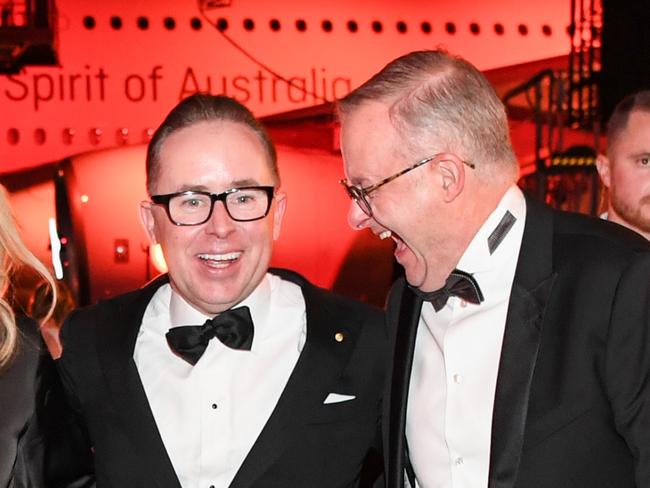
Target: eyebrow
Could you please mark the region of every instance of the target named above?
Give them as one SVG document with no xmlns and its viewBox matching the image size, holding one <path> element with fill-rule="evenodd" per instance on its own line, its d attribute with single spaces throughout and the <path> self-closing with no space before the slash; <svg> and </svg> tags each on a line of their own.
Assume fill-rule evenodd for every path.
<svg viewBox="0 0 650 488">
<path fill-rule="evenodd" d="M 258 180 L 247 178 L 249 179 L 235 180 L 231 183 L 233 189 L 234 188 L 246 186 L 257 186 L 261 184 L 257 181 Z"/>
<path fill-rule="evenodd" d="M 257 180 L 248 178 L 248 179 L 235 180 L 231 181 L 227 188 L 223 191 L 231 189 L 249 186 L 259 186 L 260 184 Z M 199 185 L 185 184 L 178 188 L 177 192 L 194 191 L 199 191 L 212 193 L 208 187 L 204 185 Z"/>
</svg>

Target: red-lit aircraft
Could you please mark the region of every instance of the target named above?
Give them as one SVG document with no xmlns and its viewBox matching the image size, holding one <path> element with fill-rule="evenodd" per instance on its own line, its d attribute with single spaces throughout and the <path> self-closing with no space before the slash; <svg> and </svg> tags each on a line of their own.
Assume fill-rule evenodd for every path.
<svg viewBox="0 0 650 488">
<path fill-rule="evenodd" d="M 144 146 L 169 109 L 184 97 L 198 91 L 227 94 L 247 104 L 259 117 L 266 117 L 279 145 L 280 169 L 290 202 L 285 227 L 273 263 L 298 269 L 319 284 L 356 294 L 347 287 L 363 267 L 366 279 L 380 283 L 380 292 L 391 278 L 390 249 L 348 229 L 345 218 L 348 201 L 336 183 L 341 174 L 336 132 L 331 116 L 315 128 L 306 124 L 288 128 L 281 114 L 320 105 L 345 95 L 392 59 L 409 51 L 443 46 L 489 72 L 501 93 L 547 65 L 564 65 L 571 46 L 567 28 L 571 16 L 569 0 L 549 0 L 545 2 L 446 0 L 405 0 L 400 2 L 352 0 L 262 2 L 249 0 L 159 1 L 105 1 L 59 0 L 53 29 L 59 66 L 26 66 L 19 73 L 0 75 L 0 178 L 12 191 L 14 205 L 29 245 L 44 261 L 50 261 L 48 219 L 56 217 L 56 235 L 64 238 L 61 259 L 70 282 L 85 303 L 138 286 L 156 273 L 148 256 L 148 244 L 138 222 L 137 204 L 144 198 Z M 24 22 L 20 8 L 2 14 L 1 33 Z M 382 301 L 379 295 L 363 297 L 371 301 Z M 519 151 L 525 160 L 529 147 Z M 13 0 L 13 6 L 30 3 Z M 386 259 L 371 258 L 386 253 Z"/>
</svg>

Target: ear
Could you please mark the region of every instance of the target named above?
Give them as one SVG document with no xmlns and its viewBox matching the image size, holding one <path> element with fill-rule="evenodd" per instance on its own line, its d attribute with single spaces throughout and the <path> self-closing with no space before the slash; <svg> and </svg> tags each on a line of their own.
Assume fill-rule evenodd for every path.
<svg viewBox="0 0 650 488">
<path fill-rule="evenodd" d="M 446 154 L 441 156 L 438 164 L 429 166 L 432 171 L 438 169 L 444 201 L 448 203 L 456 199 L 463 191 L 465 183 L 465 166 L 462 161 L 452 154 Z"/>
<path fill-rule="evenodd" d="M 611 180 L 611 171 L 610 173 L 611 166 L 611 162 L 604 154 L 599 154 L 596 159 L 596 166 L 602 182 L 606 188 L 610 188 Z"/>
<path fill-rule="evenodd" d="M 151 244 L 156 244 L 157 242 L 156 234 L 155 229 L 155 220 L 153 215 L 152 206 L 150 202 L 144 201 L 140 203 L 140 217 L 141 223 L 143 227 L 149 238 Z"/>
<path fill-rule="evenodd" d="M 273 222 L 273 239 L 276 240 L 279 238 L 280 234 L 282 221 L 285 213 L 286 208 L 287 198 L 286 193 L 282 192 L 278 192 L 274 197 Z"/>
</svg>

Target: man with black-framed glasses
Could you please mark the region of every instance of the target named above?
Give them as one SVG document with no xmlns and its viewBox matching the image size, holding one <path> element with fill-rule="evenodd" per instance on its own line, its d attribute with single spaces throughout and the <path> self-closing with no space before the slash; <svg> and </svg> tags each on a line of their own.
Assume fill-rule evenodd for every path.
<svg viewBox="0 0 650 488">
<path fill-rule="evenodd" d="M 346 179 L 341 182 L 351 199 L 348 219 L 351 226 L 395 242 L 394 256 L 406 274 L 393 285 L 388 301 L 389 340 L 393 351 L 382 419 L 387 488 L 465 488 L 650 487 L 650 246 L 638 235 L 598 219 L 558 212 L 525 197 L 516 185 L 518 166 L 510 141 L 505 108 L 484 76 L 468 62 L 440 50 L 409 53 L 395 60 L 339 102 L 341 145 Z"/>
<path fill-rule="evenodd" d="M 275 150 L 264 129 L 244 106 L 225 96 L 193 95 L 174 108 L 152 138 L 147 154 L 147 188 L 150 199 L 140 204 L 141 219 L 151 240 L 162 248 L 169 272 L 141 289 L 75 313 L 63 326 L 60 370 L 70 396 L 86 426 L 94 453 L 98 487 L 179 487 L 367 487 L 381 471 L 378 427 L 386 357 L 386 340 L 381 311 L 315 287 L 295 272 L 268 269 L 274 242 L 279 236 L 287 199 L 280 186 Z"/>
</svg>

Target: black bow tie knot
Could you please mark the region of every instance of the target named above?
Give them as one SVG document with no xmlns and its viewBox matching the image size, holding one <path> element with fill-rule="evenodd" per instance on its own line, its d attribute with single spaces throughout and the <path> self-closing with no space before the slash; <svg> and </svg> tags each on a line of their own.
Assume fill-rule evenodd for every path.
<svg viewBox="0 0 650 488">
<path fill-rule="evenodd" d="M 458 269 L 454 269 L 448 278 L 445 285 L 441 288 L 432 292 L 423 292 L 416 288 L 411 287 L 414 293 L 425 301 L 431 302 L 436 312 L 443 308 L 451 296 L 456 296 L 470 303 L 479 304 L 484 300 L 482 293 L 478 284 L 472 275 Z"/>
<path fill-rule="evenodd" d="M 210 340 L 216 336 L 224 345 L 234 349 L 251 350 L 254 332 L 252 319 L 248 307 L 244 306 L 223 312 L 212 319 L 208 319 L 203 326 L 181 326 L 171 328 L 166 335 L 167 341 L 171 349 L 183 359 L 194 366 L 203 354 Z"/>
</svg>

